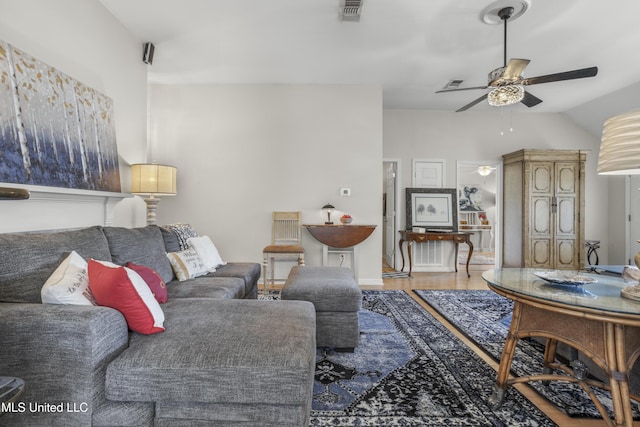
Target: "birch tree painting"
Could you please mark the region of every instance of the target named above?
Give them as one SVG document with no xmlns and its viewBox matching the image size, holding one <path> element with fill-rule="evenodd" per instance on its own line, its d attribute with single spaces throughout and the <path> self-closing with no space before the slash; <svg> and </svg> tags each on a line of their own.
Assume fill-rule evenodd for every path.
<svg viewBox="0 0 640 427">
<path fill-rule="evenodd" d="M 0 42 L 0 182 L 38 185 L 115 192 L 121 191 L 112 99 L 4 42 Z"/>
</svg>

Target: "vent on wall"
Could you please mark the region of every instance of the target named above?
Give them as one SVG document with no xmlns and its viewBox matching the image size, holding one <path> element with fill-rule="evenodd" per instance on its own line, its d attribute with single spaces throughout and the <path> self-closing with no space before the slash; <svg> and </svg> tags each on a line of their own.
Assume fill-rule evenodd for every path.
<svg viewBox="0 0 640 427">
<path fill-rule="evenodd" d="M 360 19 L 360 15 L 361 13 L 363 0 L 345 0 L 342 7 L 340 19 L 343 21 L 358 22 Z"/>
</svg>

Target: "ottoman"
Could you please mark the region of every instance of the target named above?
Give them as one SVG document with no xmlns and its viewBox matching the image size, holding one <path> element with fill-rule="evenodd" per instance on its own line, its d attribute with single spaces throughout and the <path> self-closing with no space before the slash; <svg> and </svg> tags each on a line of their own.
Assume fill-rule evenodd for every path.
<svg viewBox="0 0 640 427">
<path fill-rule="evenodd" d="M 340 351 L 353 351 L 359 343 L 359 312 L 362 301 L 362 294 L 350 269 L 341 267 L 294 266 L 291 271 L 281 292 L 281 299 L 286 300 L 299 300 L 313 303 L 316 313 L 316 346 L 321 347 L 332 347 Z"/>
</svg>

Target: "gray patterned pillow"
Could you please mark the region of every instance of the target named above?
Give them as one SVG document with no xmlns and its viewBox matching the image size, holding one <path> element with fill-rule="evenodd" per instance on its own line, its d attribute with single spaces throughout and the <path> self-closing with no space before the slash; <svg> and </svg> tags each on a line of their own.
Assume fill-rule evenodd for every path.
<svg viewBox="0 0 640 427">
<path fill-rule="evenodd" d="M 177 237 L 180 246 L 180 250 L 184 250 L 189 248 L 188 239 L 192 237 L 197 237 L 198 235 L 194 228 L 189 224 L 179 223 L 174 224 L 166 225 L 164 227 L 169 229 L 174 232 Z"/>
</svg>

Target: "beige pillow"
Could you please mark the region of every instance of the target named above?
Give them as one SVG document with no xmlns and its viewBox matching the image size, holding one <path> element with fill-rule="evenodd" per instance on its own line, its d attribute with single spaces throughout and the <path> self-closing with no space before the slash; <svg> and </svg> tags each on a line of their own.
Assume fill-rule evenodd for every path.
<svg viewBox="0 0 640 427">
<path fill-rule="evenodd" d="M 167 256 L 173 269 L 175 274 L 179 281 L 183 281 L 200 276 L 208 273 L 208 269 L 194 248 L 190 248 L 182 251 L 167 253 Z"/>
</svg>

